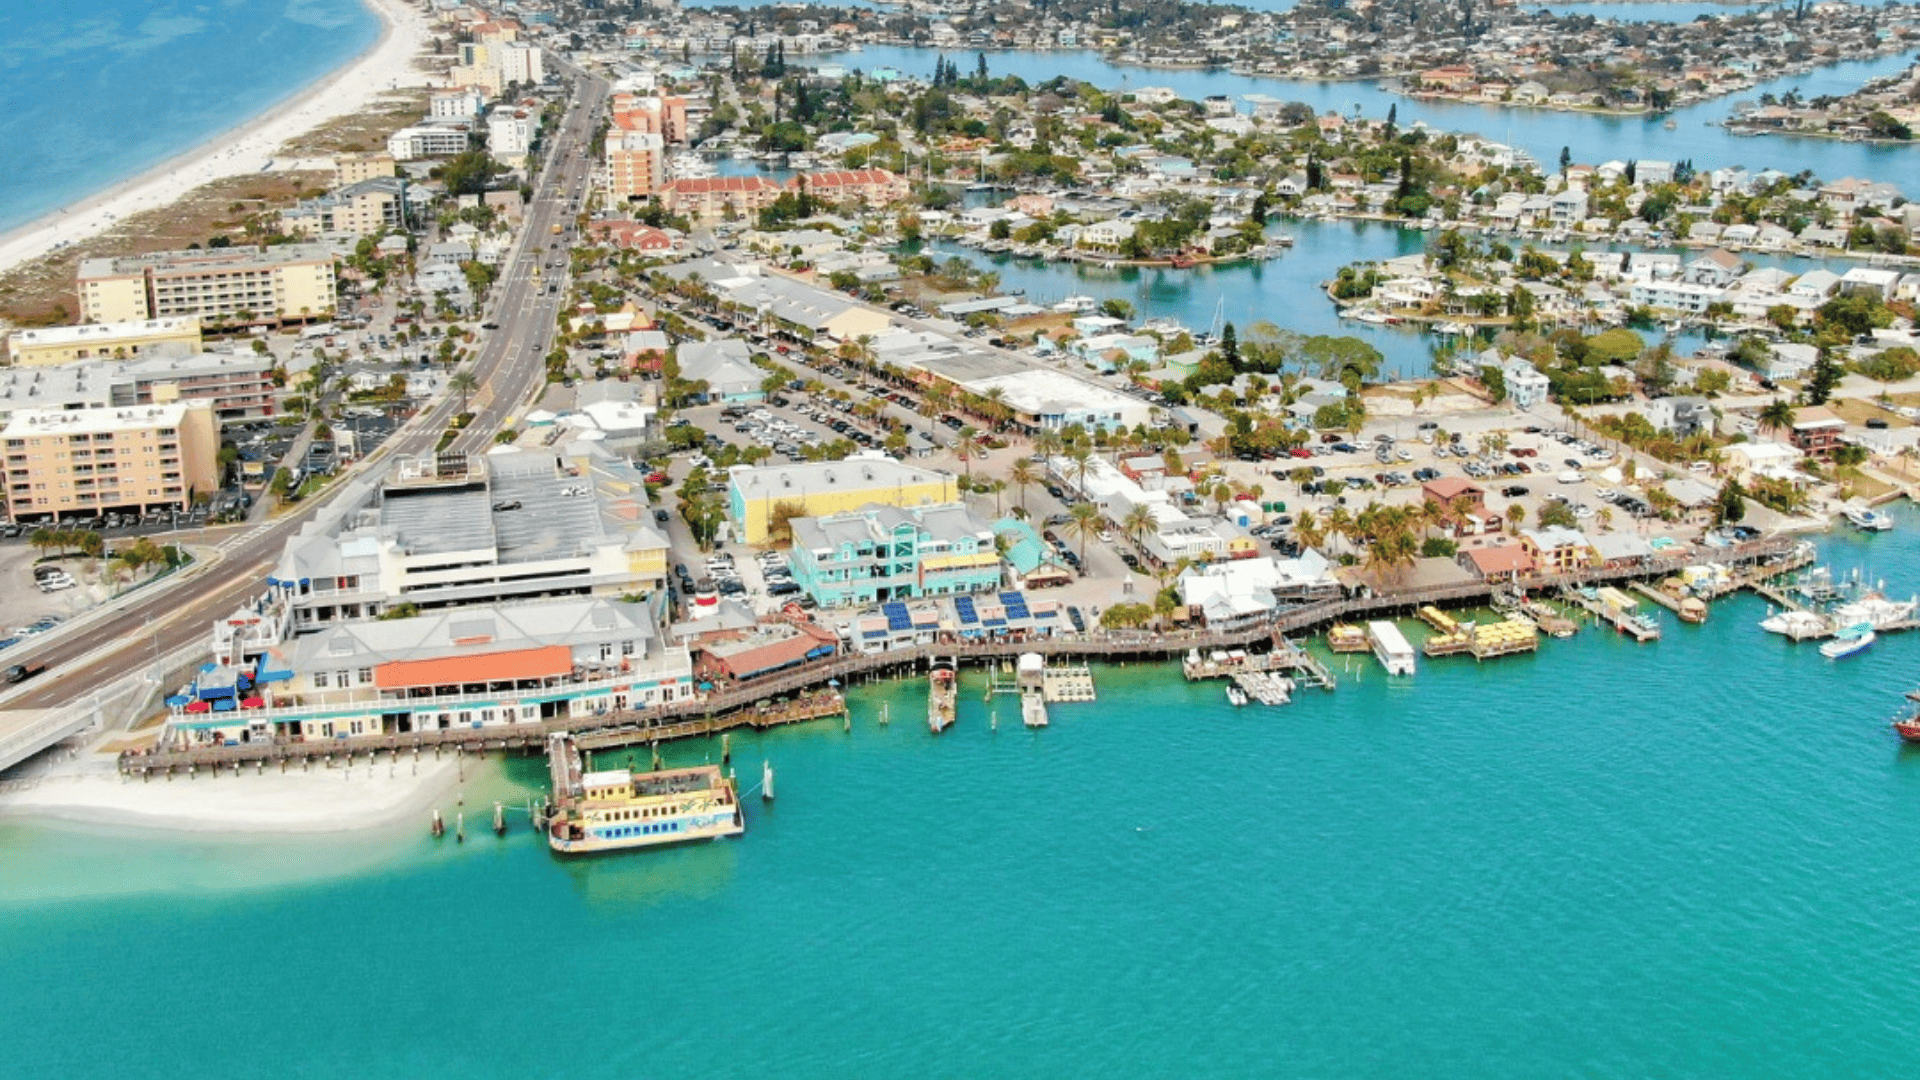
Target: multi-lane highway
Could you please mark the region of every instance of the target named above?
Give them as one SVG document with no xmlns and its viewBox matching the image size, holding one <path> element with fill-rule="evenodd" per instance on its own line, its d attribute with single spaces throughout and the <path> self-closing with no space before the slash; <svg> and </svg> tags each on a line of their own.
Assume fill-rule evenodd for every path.
<svg viewBox="0 0 1920 1080">
<path fill-rule="evenodd" d="M 603 80 L 563 65 L 561 77 L 573 79 L 575 88 L 534 188 L 521 233 L 497 283 L 487 321 L 498 326 L 487 335 L 470 369 L 480 386 L 468 402 L 475 416 L 453 447 L 467 451 L 483 451 L 503 422 L 544 382 L 544 358 L 554 335 L 558 307 L 566 298 L 559 271 L 535 273 L 535 268 L 556 260 L 566 265 L 576 206 L 582 202 L 590 166 L 587 147 L 610 86 Z M 219 564 L 178 585 L 139 593 L 34 648 L 9 650 L 9 663 L 47 663 L 54 669 L 5 703 L 12 709 L 60 707 L 85 698 L 95 688 L 170 655 L 191 656 L 206 648 L 211 620 L 225 616 L 263 590 L 266 576 L 288 538 L 326 504 L 325 496 L 268 523 L 238 526 L 208 539 L 220 548 Z M 388 441 L 386 455 L 429 452 L 460 406 L 459 395 L 448 395 Z"/>
</svg>

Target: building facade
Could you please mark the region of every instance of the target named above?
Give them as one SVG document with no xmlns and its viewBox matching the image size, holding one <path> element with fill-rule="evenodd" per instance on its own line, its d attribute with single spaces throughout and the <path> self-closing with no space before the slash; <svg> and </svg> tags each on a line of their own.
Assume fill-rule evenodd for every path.
<svg viewBox="0 0 1920 1080">
<path fill-rule="evenodd" d="M 364 483 L 330 503 L 327 514 L 287 542 L 267 584 L 287 588 L 294 633 L 389 614 L 397 609 L 418 611 L 546 597 L 623 595 L 658 590 L 665 582 L 667 542 L 650 524 L 644 481 L 626 462 L 609 456 L 562 459 L 547 451 L 480 458 L 465 455 L 401 460 L 382 484 Z"/>
<path fill-rule="evenodd" d="M 860 452 L 842 461 L 734 467 L 728 477 L 729 516 L 737 537 L 748 544 L 766 544 L 776 518 L 827 517 L 855 512 L 872 504 L 904 509 L 954 503 L 959 500 L 957 478 L 951 474 L 901 463 L 880 452 Z"/>
<path fill-rule="evenodd" d="M 683 178 L 666 182 L 659 189 L 663 206 L 671 212 L 694 218 L 722 218 L 730 212 L 739 217 L 747 217 L 772 204 L 787 189 L 763 176 L 756 175 L 744 177 Z"/>
<path fill-rule="evenodd" d="M 997 589 L 1003 581 L 1002 563 L 991 528 L 958 502 L 944 505 L 904 509 L 888 506 L 870 506 L 848 513 L 794 520 L 791 562 L 795 583 L 823 607 L 857 606 L 918 597 L 973 593 Z"/>
<path fill-rule="evenodd" d="M 268 325 L 321 320 L 331 316 L 337 304 L 335 255 L 327 248 L 312 244 L 292 244 L 265 249 L 237 248 L 152 253 L 147 255 L 82 260 L 76 280 L 84 322 L 111 323 L 190 317 L 236 325 Z"/>
<path fill-rule="evenodd" d="M 18 330 L 7 338 L 10 363 L 18 367 L 56 365 L 91 359 L 129 359 L 156 353 L 198 353 L 202 347 L 202 330 L 198 317 L 186 316 L 169 318 Z"/>
<path fill-rule="evenodd" d="M 214 626 L 214 664 L 183 694 L 169 699 L 168 738 L 187 746 L 224 742 L 381 737 L 421 731 L 478 728 L 646 709 L 695 697 L 688 649 L 662 639 L 652 605 L 593 599 L 495 605 L 396 619 L 343 624 L 312 635 L 284 639 L 284 588 L 278 588 L 256 609 L 244 610 Z M 219 708 L 223 696 L 237 697 L 238 685 L 248 697 Z M 215 704 L 213 709 L 191 707 L 196 700 Z"/>
<path fill-rule="evenodd" d="M 0 436 L 5 455 L 7 507 L 13 520 L 88 517 L 112 511 L 189 507 L 197 493 L 216 491 L 219 481 L 219 427 L 210 405 L 198 401 L 159 405 L 61 410 L 21 410 L 13 413 Z"/>
</svg>

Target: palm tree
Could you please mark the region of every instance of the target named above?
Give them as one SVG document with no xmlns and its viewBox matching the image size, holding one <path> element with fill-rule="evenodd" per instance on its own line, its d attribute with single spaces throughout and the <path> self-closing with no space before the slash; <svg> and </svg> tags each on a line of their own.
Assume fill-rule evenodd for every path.
<svg viewBox="0 0 1920 1080">
<path fill-rule="evenodd" d="M 1796 414 L 1791 403 L 1781 398 L 1776 398 L 1760 410 L 1757 418 L 1759 428 L 1763 431 L 1774 433 L 1791 428 L 1795 422 Z"/>
<path fill-rule="evenodd" d="M 956 455 L 962 463 L 967 479 L 971 479 L 971 461 L 982 454 L 983 447 L 979 431 L 970 425 L 961 428 L 956 435 L 954 447 Z"/>
<path fill-rule="evenodd" d="M 1025 491 L 1037 478 L 1035 466 L 1031 459 L 1024 456 L 1015 460 L 1010 470 L 1010 478 L 1018 493 L 1019 503 L 1023 509 L 1025 505 Z"/>
<path fill-rule="evenodd" d="M 1137 545 L 1144 546 L 1144 538 L 1155 529 L 1157 521 L 1149 506 L 1142 502 L 1131 507 L 1120 523 L 1123 533 Z"/>
<path fill-rule="evenodd" d="M 1065 528 L 1079 539 L 1079 556 L 1084 566 L 1086 541 L 1100 531 L 1100 511 L 1090 502 L 1083 501 L 1075 504 L 1069 512 L 1069 520 Z"/>
<path fill-rule="evenodd" d="M 1506 519 L 1512 531 L 1517 532 L 1523 527 L 1527 514 L 1525 506 L 1519 503 L 1514 503 L 1508 507 Z"/>
<path fill-rule="evenodd" d="M 1326 539 L 1326 531 L 1312 510 L 1304 509 L 1297 515 L 1294 527 L 1295 535 L 1302 547 L 1318 549 Z"/>
<path fill-rule="evenodd" d="M 1336 536 L 1350 542 L 1354 534 L 1355 523 L 1352 516 L 1345 506 L 1337 503 L 1327 511 L 1325 525 L 1326 535 L 1329 540 Z"/>
<path fill-rule="evenodd" d="M 1076 496 L 1084 498 L 1086 476 L 1090 471 L 1093 458 L 1090 448 L 1083 445 L 1076 445 L 1069 451 L 1067 472 L 1073 481 Z"/>
<path fill-rule="evenodd" d="M 470 370 L 462 370 L 453 373 L 449 378 L 447 384 L 449 389 L 460 394 L 461 400 L 461 413 L 467 413 L 471 393 L 479 388 L 479 380 Z"/>
</svg>

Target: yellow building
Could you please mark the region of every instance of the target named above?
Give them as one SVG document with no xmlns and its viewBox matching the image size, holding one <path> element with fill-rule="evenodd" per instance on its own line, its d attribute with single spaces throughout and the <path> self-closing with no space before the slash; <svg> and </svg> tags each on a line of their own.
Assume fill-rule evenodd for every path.
<svg viewBox="0 0 1920 1080">
<path fill-rule="evenodd" d="M 335 257 L 329 248 L 315 244 L 292 244 L 265 249 L 233 248 L 153 253 L 131 257 L 83 259 L 76 274 L 83 322 L 107 323 L 187 316 L 244 325 L 265 325 L 295 321 L 313 321 L 330 317 L 337 303 Z"/>
<path fill-rule="evenodd" d="M 204 350 L 199 318 L 188 316 L 159 319 L 27 329 L 14 332 L 8 339 L 8 356 L 15 366 L 43 366 L 63 364 L 82 360 L 129 359 L 167 352 L 190 356 Z"/>
<path fill-rule="evenodd" d="M 344 153 L 336 155 L 334 159 L 335 174 L 333 187 L 339 188 L 370 179 L 397 175 L 396 161 L 390 153 L 377 152 Z"/>
<path fill-rule="evenodd" d="M 7 508 L 14 519 L 97 515 L 103 512 L 189 506 L 196 494 L 218 489 L 219 427 L 210 404 L 201 400 L 155 405 L 58 410 L 16 410 L 0 436 L 5 455 Z"/>
<path fill-rule="evenodd" d="M 730 471 L 728 483 L 728 512 L 738 539 L 750 544 L 767 544 L 775 518 L 818 517 L 853 512 L 871 504 L 907 508 L 959 502 L 958 480 L 952 474 L 905 464 L 877 452 L 864 452 L 838 462 L 814 462 L 767 466 L 738 466 Z"/>
</svg>

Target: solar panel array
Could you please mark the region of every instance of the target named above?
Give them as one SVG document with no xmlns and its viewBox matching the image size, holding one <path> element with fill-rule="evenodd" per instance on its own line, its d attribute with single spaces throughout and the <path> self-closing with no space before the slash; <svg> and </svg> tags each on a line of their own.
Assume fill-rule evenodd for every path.
<svg viewBox="0 0 1920 1080">
<path fill-rule="evenodd" d="M 1008 617 L 1012 619 L 1027 619 L 1031 617 L 1023 594 L 1017 591 L 1000 593 L 1000 599 L 1006 610 Z"/>
<path fill-rule="evenodd" d="M 881 610 L 886 619 L 889 631 L 909 631 L 912 627 L 911 618 L 904 603 L 890 602 L 882 605 Z"/>
<path fill-rule="evenodd" d="M 954 598 L 953 604 L 959 620 L 962 625 L 971 625 L 979 622 L 979 617 L 976 611 L 971 597 L 962 595 Z"/>
</svg>

